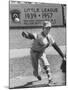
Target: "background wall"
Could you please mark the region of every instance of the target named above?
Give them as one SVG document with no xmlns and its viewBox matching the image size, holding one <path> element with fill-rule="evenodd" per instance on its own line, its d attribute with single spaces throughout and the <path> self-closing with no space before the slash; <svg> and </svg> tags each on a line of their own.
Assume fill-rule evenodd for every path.
<svg viewBox="0 0 68 90">
<path fill-rule="evenodd" d="M 34 40 L 29 40 L 22 37 L 22 33 L 23 31 L 28 32 L 34 33 L 32 32 L 37 33 L 39 33 L 43 30 L 39 29 L 19 29 L 21 30 L 15 29 L 16 30 L 12 29 L 14 30 L 10 30 L 10 37 L 9 35 L 10 39 L 10 42 L 9 40 L 10 44 L 10 49 L 16 49 L 27 48 L 31 47 L 32 41 Z M 66 45 L 66 29 L 64 28 L 52 28 L 50 32 L 50 33 L 53 37 L 59 46 L 60 45 Z"/>
<path fill-rule="evenodd" d="M 66 17 L 65 12 L 65 8 L 66 6 L 59 4 L 54 4 L 40 3 L 31 3 L 17 2 L 16 3 L 14 2 L 10 4 L 9 18 L 10 26 L 11 27 L 28 27 L 26 26 L 32 27 L 32 26 L 36 27 L 40 26 L 38 27 L 42 26 L 43 21 L 47 20 L 51 21 L 53 27 L 54 26 L 63 26 L 64 22 L 63 24 L 64 20 L 63 21 L 64 17 L 65 15 Z M 21 20 L 19 22 L 15 22 L 12 20 L 12 16 L 14 16 L 14 14 L 17 14 L 19 19 Z"/>
</svg>

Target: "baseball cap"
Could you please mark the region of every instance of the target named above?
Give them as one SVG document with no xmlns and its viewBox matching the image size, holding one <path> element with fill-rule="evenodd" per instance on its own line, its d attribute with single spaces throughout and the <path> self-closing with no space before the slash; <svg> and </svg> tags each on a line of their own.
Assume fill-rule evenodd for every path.
<svg viewBox="0 0 68 90">
<path fill-rule="evenodd" d="M 50 21 L 44 21 L 43 24 L 44 27 L 51 27 L 52 26 Z"/>
</svg>

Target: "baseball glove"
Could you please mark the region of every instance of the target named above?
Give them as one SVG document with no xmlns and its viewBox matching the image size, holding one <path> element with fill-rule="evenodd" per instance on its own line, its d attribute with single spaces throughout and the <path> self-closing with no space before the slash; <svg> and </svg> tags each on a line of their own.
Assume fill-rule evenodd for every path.
<svg viewBox="0 0 68 90">
<path fill-rule="evenodd" d="M 61 67 L 62 72 L 66 73 L 66 62 L 65 57 L 62 61 L 61 65 L 60 69 Z"/>
</svg>

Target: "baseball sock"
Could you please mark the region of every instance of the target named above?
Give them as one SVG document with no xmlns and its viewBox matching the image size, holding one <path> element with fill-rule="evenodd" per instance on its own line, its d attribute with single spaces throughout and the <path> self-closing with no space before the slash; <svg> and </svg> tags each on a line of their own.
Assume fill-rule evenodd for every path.
<svg viewBox="0 0 68 90">
<path fill-rule="evenodd" d="M 47 77 L 48 75 L 48 80 L 51 81 L 52 79 L 50 68 L 47 66 L 44 67 L 44 68 L 46 71 Z"/>
</svg>

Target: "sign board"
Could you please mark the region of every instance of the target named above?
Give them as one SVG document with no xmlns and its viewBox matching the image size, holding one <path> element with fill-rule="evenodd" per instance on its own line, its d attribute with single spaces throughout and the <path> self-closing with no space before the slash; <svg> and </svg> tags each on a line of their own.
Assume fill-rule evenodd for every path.
<svg viewBox="0 0 68 90">
<path fill-rule="evenodd" d="M 54 26 L 62 26 L 63 24 L 62 9 L 62 8 L 61 4 L 54 4 L 40 3 L 29 3 L 31 4 L 27 3 L 17 3 L 15 4 L 11 3 L 10 6 L 10 12 L 9 16 L 10 20 L 9 19 L 10 23 L 10 26 L 42 26 L 43 21 L 48 20 L 46 21 L 51 21 L 53 27 Z M 20 22 L 14 22 L 12 19 L 12 11 L 15 11 L 13 10 L 17 10 L 21 13 L 19 13 L 19 19 L 21 20 L 17 20 Z"/>
</svg>

